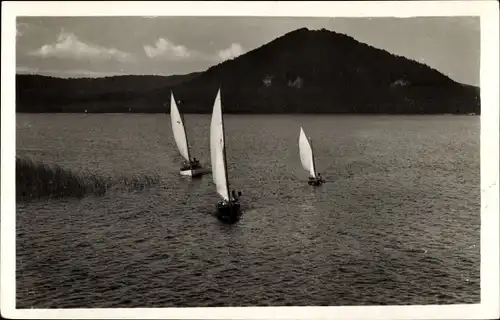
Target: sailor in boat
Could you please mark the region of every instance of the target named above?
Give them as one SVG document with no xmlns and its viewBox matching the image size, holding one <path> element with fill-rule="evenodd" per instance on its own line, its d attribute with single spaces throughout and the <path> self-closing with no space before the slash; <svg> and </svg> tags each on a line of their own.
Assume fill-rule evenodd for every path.
<svg viewBox="0 0 500 320">
<path fill-rule="evenodd" d="M 241 196 L 241 192 L 236 193 L 235 189 L 231 191 L 231 195 L 232 197 L 228 200 L 222 200 L 217 203 L 217 207 L 220 208 L 227 208 L 231 206 L 237 204 L 235 205 L 239 204 L 239 197 Z"/>
<path fill-rule="evenodd" d="M 188 161 L 185 160 L 183 163 L 182 168 L 182 170 L 193 170 L 201 168 L 199 161 L 195 158 L 193 158 L 193 160 L 188 162 Z"/>
<path fill-rule="evenodd" d="M 325 181 L 321 176 L 320 172 L 319 174 L 318 172 L 318 180 L 322 183 L 326 182 Z"/>
<path fill-rule="evenodd" d="M 231 195 L 232 193 L 232 202 L 239 202 L 239 197 L 241 196 L 241 192 L 237 192 L 239 193 L 237 195 L 235 190 L 232 190 Z"/>
<path fill-rule="evenodd" d="M 311 177 L 310 175 L 308 183 L 309 185 L 313 185 L 318 186 L 325 182 L 325 180 L 323 180 L 320 173 L 318 173 L 317 177 Z"/>
<path fill-rule="evenodd" d="M 193 158 L 193 160 L 191 164 L 192 165 L 192 169 L 196 169 L 200 168 L 200 164 L 198 160 L 195 158 Z"/>
</svg>

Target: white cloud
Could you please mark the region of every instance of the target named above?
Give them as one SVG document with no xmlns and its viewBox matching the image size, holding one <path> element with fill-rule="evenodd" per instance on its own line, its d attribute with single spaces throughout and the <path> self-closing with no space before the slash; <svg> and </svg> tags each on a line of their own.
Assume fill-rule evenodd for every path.
<svg viewBox="0 0 500 320">
<path fill-rule="evenodd" d="M 228 60 L 239 56 L 243 54 L 244 53 L 244 49 L 243 48 L 240 44 L 236 43 L 232 43 L 230 47 L 226 49 L 224 49 L 218 52 L 218 56 L 220 60 Z"/>
<path fill-rule="evenodd" d="M 155 46 L 144 45 L 144 50 L 147 56 L 151 58 L 155 58 L 160 57 L 167 58 L 175 60 L 185 59 L 190 58 L 197 55 L 186 47 L 181 45 L 177 45 L 173 43 L 167 39 L 163 38 L 160 38 L 156 41 Z"/>
<path fill-rule="evenodd" d="M 154 46 L 144 45 L 144 50 L 147 56 L 151 58 L 161 58 L 174 61 L 183 60 L 191 60 L 195 59 L 213 61 L 222 61 L 234 58 L 244 53 L 243 47 L 237 43 L 233 43 L 230 47 L 221 50 L 213 54 L 204 53 L 196 50 L 190 49 L 182 45 L 176 44 L 169 40 L 164 38 L 160 38 L 156 41 Z"/>
<path fill-rule="evenodd" d="M 121 62 L 127 62 L 133 60 L 133 57 L 130 53 L 124 52 L 114 48 L 108 48 L 96 45 L 85 43 L 79 40 L 77 36 L 72 33 L 61 32 L 56 43 L 43 45 L 43 46 L 31 53 L 31 55 L 43 57 L 49 57 L 70 58 L 80 60 L 95 60 L 99 61 L 112 60 L 117 60 Z"/>
</svg>

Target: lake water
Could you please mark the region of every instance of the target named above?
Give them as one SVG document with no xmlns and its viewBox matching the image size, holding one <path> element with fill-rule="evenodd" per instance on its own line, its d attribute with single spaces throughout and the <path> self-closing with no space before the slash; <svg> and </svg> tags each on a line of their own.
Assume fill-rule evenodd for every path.
<svg viewBox="0 0 500 320">
<path fill-rule="evenodd" d="M 218 199 L 211 175 L 195 180 L 179 176 L 180 158 L 175 147 L 168 115 L 76 114 L 39 115 L 17 114 L 17 154 L 79 170 L 83 169 L 115 176 L 159 174 L 162 183 L 143 190 L 114 191 L 101 197 L 89 196 L 82 199 L 46 200 L 17 204 L 17 308 L 163 307 L 212 306 L 322 306 L 480 303 L 480 118 L 473 116 L 341 116 L 225 115 L 230 185 L 242 192 L 243 217 L 237 225 L 223 225 L 211 215 Z M 317 189 L 307 185 L 307 173 L 301 169 L 298 151 L 298 137 L 300 125 L 313 140 L 318 170 L 328 182 Z M 186 119 L 193 156 L 208 164 L 210 115 L 187 115 Z"/>
</svg>

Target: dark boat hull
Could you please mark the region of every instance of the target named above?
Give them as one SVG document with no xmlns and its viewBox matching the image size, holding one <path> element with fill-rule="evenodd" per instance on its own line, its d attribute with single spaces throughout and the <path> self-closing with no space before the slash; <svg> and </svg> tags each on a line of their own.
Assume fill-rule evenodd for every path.
<svg viewBox="0 0 500 320">
<path fill-rule="evenodd" d="M 216 215 L 219 220 L 228 223 L 232 223 L 236 222 L 240 219 L 241 215 L 241 211 L 240 204 L 238 201 L 232 201 L 230 202 L 219 202 L 216 206 Z"/>
<path fill-rule="evenodd" d="M 316 179 L 312 180 L 309 180 L 308 183 L 309 185 L 316 186 L 321 186 L 325 181 L 321 179 Z"/>
</svg>

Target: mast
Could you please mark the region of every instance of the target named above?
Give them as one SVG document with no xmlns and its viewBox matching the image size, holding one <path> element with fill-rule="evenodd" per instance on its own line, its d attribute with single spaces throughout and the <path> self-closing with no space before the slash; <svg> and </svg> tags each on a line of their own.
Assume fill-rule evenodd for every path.
<svg viewBox="0 0 500 320">
<path fill-rule="evenodd" d="M 179 112 L 183 123 L 185 137 L 186 137 L 187 152 L 188 154 L 189 162 L 191 162 L 190 148 L 189 143 L 189 142 L 186 129 L 186 124 L 184 116 L 185 115 Z"/>
<path fill-rule="evenodd" d="M 176 102 L 177 109 L 181 119 L 185 138 L 186 139 L 186 143 L 188 158 L 189 160 L 187 161 L 191 162 L 190 150 L 189 146 L 189 142 L 186 130 L 186 124 L 185 119 L 183 113 L 181 113 L 178 106 L 177 105 L 175 97 L 173 94 L 172 90 L 171 93 L 175 104 Z"/>
<path fill-rule="evenodd" d="M 311 148 L 312 162 L 314 174 L 315 176 L 317 175 L 316 171 L 315 160 L 313 146 L 311 138 L 308 138 L 310 145 Z"/>
<path fill-rule="evenodd" d="M 219 88 L 220 95 L 221 115 L 221 121 L 222 133 L 224 144 L 223 150 L 224 160 L 224 165 L 226 181 L 226 185 L 229 201 L 231 198 L 231 193 L 229 187 L 228 171 L 227 166 L 226 144 L 226 138 L 225 134 L 224 125 L 222 105 L 222 94 L 220 86 Z"/>
</svg>

